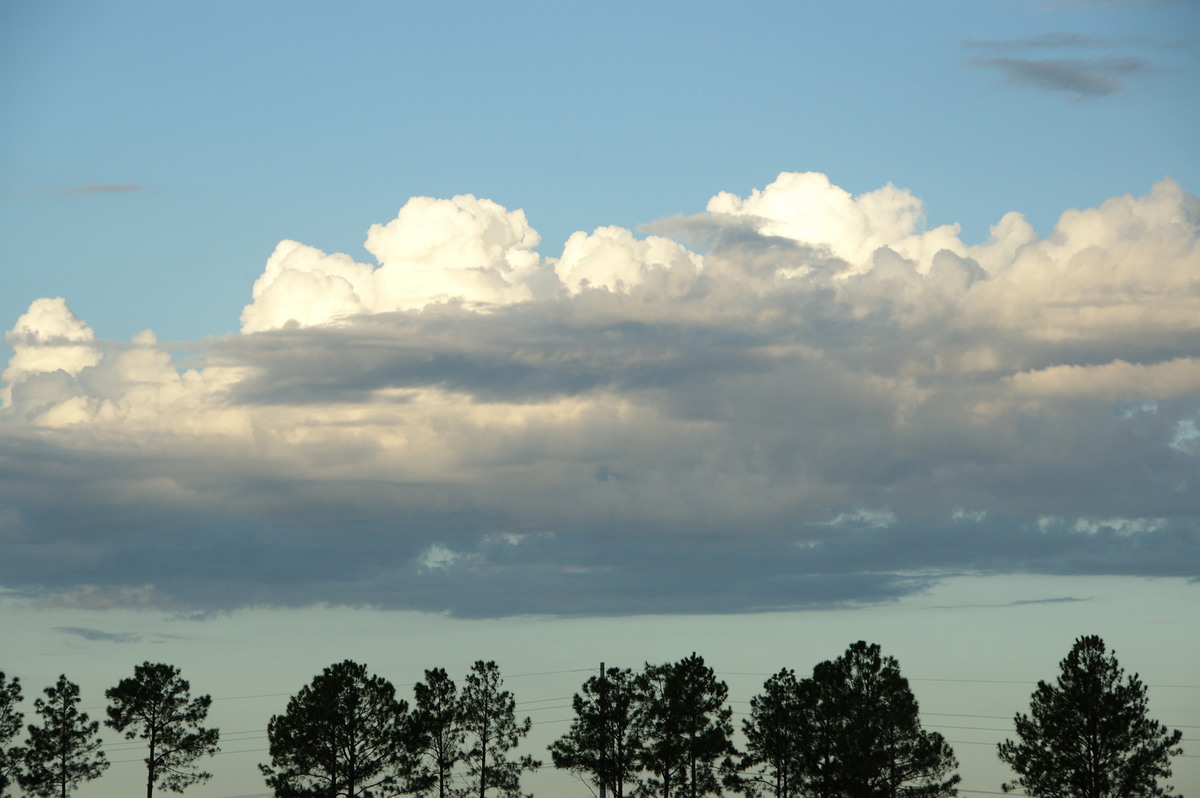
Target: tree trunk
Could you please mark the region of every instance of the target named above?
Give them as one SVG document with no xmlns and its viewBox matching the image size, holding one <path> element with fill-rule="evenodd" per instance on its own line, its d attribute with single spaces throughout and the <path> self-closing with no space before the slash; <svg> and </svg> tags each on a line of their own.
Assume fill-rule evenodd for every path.
<svg viewBox="0 0 1200 798">
<path fill-rule="evenodd" d="M 153 789 L 155 777 L 156 753 L 157 744 L 156 735 L 156 730 L 151 726 L 150 733 L 147 767 L 147 798 L 153 798 Z"/>
<path fill-rule="evenodd" d="M 480 771 L 480 785 L 479 798 L 485 798 L 487 766 L 487 751 L 490 740 L 489 735 L 490 729 L 485 717 L 483 727 L 480 734 L 480 748 L 481 752 Z"/>
</svg>

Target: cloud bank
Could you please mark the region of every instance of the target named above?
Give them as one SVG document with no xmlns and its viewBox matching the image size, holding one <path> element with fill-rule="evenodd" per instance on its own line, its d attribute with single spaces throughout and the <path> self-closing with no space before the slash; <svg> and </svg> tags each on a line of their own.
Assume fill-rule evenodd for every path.
<svg viewBox="0 0 1200 798">
<path fill-rule="evenodd" d="M 927 230 L 920 198 L 892 185 L 855 197 L 820 174 L 787 174 L 747 196 L 719 193 L 696 215 L 660 220 L 638 234 L 615 226 L 576 233 L 550 258 L 523 214 L 473 196 L 413 199 L 366 235 L 370 264 L 291 241 L 280 242 L 251 291 L 240 334 L 215 341 L 200 368 L 180 369 L 147 330 L 126 344 L 103 340 L 59 298 L 37 299 L 12 327 L 0 426 L 0 585 L 49 602 L 81 606 L 156 606 L 203 611 L 255 604 L 349 603 L 480 615 L 746 611 L 880 601 L 921 589 L 946 574 L 1022 572 L 1200 577 L 1200 201 L 1167 178 L 1142 197 L 1114 197 L 1097 208 L 1067 211 L 1044 239 L 1016 211 L 1000 218 L 983 244 L 966 244 L 952 225 Z"/>
</svg>

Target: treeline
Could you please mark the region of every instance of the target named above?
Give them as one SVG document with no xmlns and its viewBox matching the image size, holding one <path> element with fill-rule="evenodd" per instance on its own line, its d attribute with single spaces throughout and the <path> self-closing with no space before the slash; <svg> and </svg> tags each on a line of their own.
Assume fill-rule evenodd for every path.
<svg viewBox="0 0 1200 798">
<path fill-rule="evenodd" d="M 741 724 L 745 747 L 737 749 L 727 687 L 699 655 L 639 669 L 605 668 L 585 681 L 573 699 L 571 728 L 548 748 L 553 766 L 574 772 L 607 798 L 696 798 L 734 793 L 753 798 L 936 798 L 957 795 L 957 760 L 941 734 L 922 729 L 915 699 L 894 658 L 883 655 L 879 646 L 860 641 L 802 678 L 786 667 L 768 679 Z M 414 688 L 412 705 L 396 696 L 392 683 L 349 660 L 330 666 L 294 695 L 268 725 L 269 763 L 258 765 L 266 782 L 278 798 L 377 798 L 405 795 L 445 798 L 523 798 L 521 775 L 543 765 L 532 757 L 511 755 L 532 725 L 528 717 L 518 721 L 515 701 L 495 662 L 477 661 L 458 685 L 440 668 L 428 670 Z M 1170 758 L 1181 753 L 1181 735 L 1148 718 L 1146 690 L 1137 675 L 1127 676 L 1098 636 L 1077 639 L 1053 684 L 1039 681 L 1028 713 L 1015 715 L 1016 739 L 1000 743 L 996 753 L 1017 775 L 1004 791 L 1019 788 L 1034 798 L 1115 798 L 1119 796 L 1169 796 Z M 190 685 L 173 665 L 145 663 L 107 692 L 106 726 L 146 744 L 147 798 L 159 787 L 176 793 L 210 778 L 200 762 L 218 752 L 219 731 L 204 726 L 212 697 L 190 695 Z M 62 676 L 33 703 L 41 724 L 29 724 L 24 743 L 16 745 L 23 721 L 21 683 L 0 673 L 0 798 L 16 783 L 29 796 L 66 796 L 84 782 L 100 777 L 109 764 L 99 744 L 99 724 L 79 710 L 79 688 Z"/>
</svg>

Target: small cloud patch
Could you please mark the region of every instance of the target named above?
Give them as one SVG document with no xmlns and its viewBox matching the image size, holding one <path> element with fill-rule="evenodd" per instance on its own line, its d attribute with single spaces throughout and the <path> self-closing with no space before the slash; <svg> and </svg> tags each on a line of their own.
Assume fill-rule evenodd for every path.
<svg viewBox="0 0 1200 798">
<path fill-rule="evenodd" d="M 1154 41 L 1141 37 L 1097 38 L 1069 32 L 1053 32 L 1027 38 L 1001 41 L 969 40 L 963 42 L 963 47 L 990 55 L 972 57 L 967 63 L 971 66 L 995 69 L 1010 83 L 1018 86 L 1065 94 L 1077 100 L 1091 100 L 1117 94 L 1127 90 L 1129 78 L 1154 71 L 1154 67 L 1146 59 L 1129 55 L 1129 48 L 1155 48 L 1172 47 L 1172 43 Z M 1094 53 L 1095 57 L 1078 57 L 1084 52 Z M 1027 57 L 1034 54 L 1048 56 L 1035 58 Z"/>
<path fill-rule="evenodd" d="M 55 630 L 61 633 L 82 638 L 89 641 L 103 641 L 115 643 L 135 643 L 141 641 L 141 636 L 133 633 L 115 633 L 87 627 L 75 627 L 56 627 Z"/>
<path fill-rule="evenodd" d="M 90 184 L 79 186 L 66 189 L 66 193 L 81 195 L 103 193 L 121 193 L 145 190 L 145 187 L 137 184 Z"/>
<path fill-rule="evenodd" d="M 1006 608 L 1033 605 L 1081 602 L 1089 600 L 1075 597 L 1056 597 L 1052 598 L 1019 600 L 1004 603 L 994 604 L 961 604 L 932 606 L 927 609 L 966 609 L 989 608 Z"/>
<path fill-rule="evenodd" d="M 435 543 L 428 547 L 418 560 L 418 564 L 423 570 L 431 571 L 448 569 L 466 557 L 466 555 L 455 551 L 439 543 Z"/>
<path fill-rule="evenodd" d="M 1064 59 L 1041 60 L 1001 57 L 997 58 L 972 58 L 970 65 L 998 69 L 1010 83 L 1048 91 L 1063 92 L 1077 99 L 1092 99 L 1118 93 L 1126 87 L 1125 78 L 1148 71 L 1148 63 L 1136 58 Z"/>
</svg>

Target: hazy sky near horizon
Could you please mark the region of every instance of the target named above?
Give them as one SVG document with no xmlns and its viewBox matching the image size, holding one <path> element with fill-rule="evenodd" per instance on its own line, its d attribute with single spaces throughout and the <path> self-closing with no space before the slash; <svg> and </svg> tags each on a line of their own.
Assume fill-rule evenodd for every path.
<svg viewBox="0 0 1200 798">
<path fill-rule="evenodd" d="M 1106 577 L 977 576 L 944 579 L 926 591 L 884 605 L 740 615 L 661 614 L 600 618 L 533 616 L 505 619 L 450 619 L 435 614 L 333 607 L 237 610 L 212 618 L 189 618 L 146 610 L 48 607 L 0 598 L 0 617 L 5 633 L 5 673 L 22 678 L 28 714 L 32 699 L 62 671 L 81 686 L 81 702 L 93 718 L 103 717 L 104 693 L 144 660 L 174 664 L 191 683 L 193 692 L 214 697 L 209 723 L 222 731 L 221 753 L 206 764 L 214 779 L 185 793 L 196 798 L 268 798 L 255 764 L 267 761 L 266 725 L 296 691 L 329 664 L 349 658 L 393 682 L 401 699 L 412 703 L 412 686 L 429 668 L 442 667 L 458 682 L 476 659 L 495 659 L 518 704 L 518 717 L 529 717 L 535 725 L 518 750 L 549 764 L 547 746 L 570 728 L 570 698 L 600 663 L 639 670 L 644 662 L 672 662 L 697 651 L 726 685 L 738 728 L 767 677 L 785 667 L 807 676 L 819 661 L 836 658 L 855 639 L 878 642 L 886 655 L 896 657 L 920 706 L 923 725 L 948 739 L 959 761 L 963 795 L 994 794 L 1011 774 L 995 756 L 995 744 L 1012 736 L 1011 716 L 1026 709 L 1037 680 L 1052 680 L 1073 639 L 1083 632 L 1100 634 L 1128 672 L 1136 672 L 1148 686 L 1151 716 L 1184 732 L 1186 757 L 1175 759 L 1173 785 L 1186 797 L 1200 789 L 1200 685 L 1196 684 L 1194 662 L 1200 659 L 1200 621 L 1194 611 L 1194 586 L 1185 580 Z M 103 777 L 74 793 L 80 798 L 135 794 L 144 775 L 140 748 L 105 730 L 102 736 L 112 765 Z M 546 767 L 523 779 L 523 788 L 542 798 L 585 798 L 593 793 L 571 775 Z"/>
<path fill-rule="evenodd" d="M 1032 602 L 1057 618 L 1080 580 L 1105 579 L 1103 594 L 1163 596 L 1165 616 L 1200 607 L 1200 150 L 1200 3 L 1015 0 L 805 3 L 68 3 L 0 2 L 0 320 L 7 331 L 0 385 L 0 585 L 13 626 L 82 611 L 117 618 L 136 608 L 223 625 L 239 613 L 351 607 L 434 614 L 448 625 L 554 616 L 578 631 L 617 618 L 842 611 L 911 605 L 947 586 L 1004 584 L 1002 605 Z M 54 621 L 82 646 L 147 643 L 143 632 Z M 1168 634 L 1146 651 L 1172 658 Z"/>
</svg>

